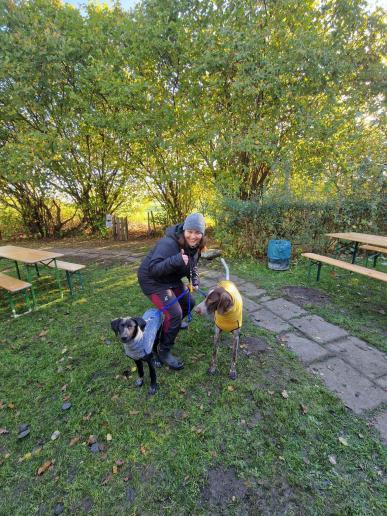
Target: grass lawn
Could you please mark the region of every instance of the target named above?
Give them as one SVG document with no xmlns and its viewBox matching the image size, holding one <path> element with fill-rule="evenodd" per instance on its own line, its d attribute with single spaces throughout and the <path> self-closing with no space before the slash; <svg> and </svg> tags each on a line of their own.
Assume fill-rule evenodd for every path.
<svg viewBox="0 0 387 516">
<path fill-rule="evenodd" d="M 248 356 L 241 351 L 238 365 L 239 378 L 233 383 L 227 376 L 230 358 L 229 338 L 224 339 L 219 359 L 219 374 L 213 378 L 207 375 L 212 343 L 212 324 L 196 317 L 187 332 L 180 332 L 175 349 L 187 364 L 183 371 L 158 370 L 159 392 L 153 397 L 147 397 L 149 376 L 143 389 L 134 388 L 135 372 L 127 379 L 122 370 L 135 366 L 123 353 L 110 328 L 110 320 L 120 315 L 140 315 L 150 305 L 138 288 L 134 269 L 129 266 L 88 266 L 85 275 L 87 285 L 84 294 L 59 300 L 54 281 L 39 280 L 40 301 L 48 303 L 38 311 L 12 321 L 6 318 L 6 306 L 2 299 L 0 306 L 0 514 L 53 514 L 54 510 L 68 514 L 333 514 L 383 514 L 386 508 L 387 496 L 383 482 L 386 465 L 385 450 L 375 432 L 364 419 L 355 416 L 315 378 L 306 373 L 295 357 L 277 342 L 272 335 L 248 323 L 244 327 L 243 335 L 265 339 L 266 352 Z M 331 297 L 331 304 L 310 308 L 382 348 L 381 306 L 360 278 L 333 278 L 326 271 L 320 285 Z M 252 262 L 230 263 L 231 272 L 257 281 L 271 293 L 280 293 L 283 285 L 307 285 L 304 268 L 295 268 L 284 275 L 270 273 Z M 21 424 L 29 424 L 30 434 L 22 439 L 16 439 Z M 100 445 L 94 454 L 88 442 L 92 434 Z M 50 439 L 56 429 L 61 433 L 55 441 Z M 37 475 L 38 469 L 46 462 L 47 470 Z M 382 293 L 378 283 L 372 287 L 374 293 Z M 61 410 L 64 402 L 72 403 L 68 410 Z"/>
</svg>

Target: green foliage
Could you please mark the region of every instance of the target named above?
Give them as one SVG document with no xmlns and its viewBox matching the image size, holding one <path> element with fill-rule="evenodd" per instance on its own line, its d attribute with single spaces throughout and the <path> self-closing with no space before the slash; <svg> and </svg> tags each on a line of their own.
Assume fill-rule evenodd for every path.
<svg viewBox="0 0 387 516">
<path fill-rule="evenodd" d="M 268 202 L 241 201 L 229 199 L 225 199 L 217 213 L 216 235 L 228 254 L 232 256 L 244 255 L 253 257 L 265 256 L 269 239 L 289 239 L 293 245 L 304 251 L 309 250 L 317 251 L 326 250 L 330 241 L 323 235 L 328 232 L 349 231 L 368 233 L 375 233 L 382 232 L 385 208 L 382 202 L 347 198 L 340 201 L 311 202 L 293 200 L 279 199 Z"/>
<path fill-rule="evenodd" d="M 287 191 L 306 198 L 321 194 L 327 196 L 381 195 L 385 113 L 383 82 L 385 49 L 383 11 L 367 14 L 362 0 L 279 1 L 146 0 L 127 13 L 117 3 L 111 8 L 88 4 L 83 14 L 58 0 L 7 0 L 0 5 L 0 44 L 3 52 L 0 70 L 0 153 L 1 179 L 10 187 L 27 181 L 30 188 L 41 187 L 54 198 L 61 196 L 72 201 L 81 212 L 84 224 L 96 232 L 102 227 L 105 213 L 113 213 L 144 189 L 163 208 L 166 220 L 180 220 L 205 198 L 204 206 L 217 195 L 247 200 Z"/>
</svg>

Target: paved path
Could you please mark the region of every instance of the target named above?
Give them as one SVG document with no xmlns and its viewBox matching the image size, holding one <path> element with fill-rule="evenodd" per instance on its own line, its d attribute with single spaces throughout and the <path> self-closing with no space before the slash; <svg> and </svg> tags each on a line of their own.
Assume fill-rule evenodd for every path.
<svg viewBox="0 0 387 516">
<path fill-rule="evenodd" d="M 253 284 L 231 274 L 231 279 L 236 282 L 244 300 L 244 307 L 254 325 L 273 332 L 279 341 L 295 353 L 308 370 L 321 378 L 329 390 L 333 391 L 345 405 L 357 414 L 370 418 L 370 422 L 379 430 L 383 441 L 387 444 L 387 356 L 341 328 L 326 321 L 320 317 L 309 313 L 299 306 L 282 298 L 271 299 L 264 290 Z M 60 249 L 68 259 L 76 259 L 82 262 L 97 262 L 107 265 L 114 263 L 120 263 L 136 265 L 145 253 L 133 252 L 127 249 Z M 207 289 L 225 276 L 222 270 L 217 271 L 201 266 L 201 285 Z"/>
</svg>

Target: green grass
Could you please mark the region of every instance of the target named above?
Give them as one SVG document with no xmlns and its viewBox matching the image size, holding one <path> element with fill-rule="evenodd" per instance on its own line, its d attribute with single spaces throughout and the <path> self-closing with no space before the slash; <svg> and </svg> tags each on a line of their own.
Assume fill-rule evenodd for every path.
<svg viewBox="0 0 387 516">
<path fill-rule="evenodd" d="M 42 278 L 39 282 L 40 301 L 47 304 L 35 312 L 12 321 L 6 318 L 6 304 L 0 304 L 0 420 L 9 433 L 0 436 L 0 514 L 52 514 L 56 504 L 63 504 L 65 514 L 156 514 L 380 514 L 384 512 L 387 500 L 383 482 L 386 455 L 375 431 L 348 410 L 298 363 L 297 359 L 269 334 L 247 323 L 244 327 L 244 335 L 265 337 L 270 349 L 259 357 L 240 354 L 237 381 L 232 382 L 227 375 L 231 354 L 226 345 L 220 349 L 219 375 L 210 378 L 206 372 L 211 356 L 212 324 L 196 317 L 188 331 L 180 333 L 175 350 L 186 362 L 185 370 L 175 373 L 164 368 L 158 371 L 159 392 L 153 397 L 147 397 L 148 378 L 142 390 L 134 389 L 135 372 L 128 381 L 122 374 L 123 369 L 134 365 L 123 353 L 110 328 L 110 320 L 120 315 L 140 315 L 149 305 L 138 288 L 135 271 L 127 266 L 105 268 L 88 266 L 85 272 L 87 287 L 84 293 L 72 299 L 59 299 L 54 283 Z M 283 284 L 301 284 L 303 271 L 275 275 L 246 262 L 231 265 L 232 272 L 254 279 L 274 294 Z M 102 453 L 93 454 L 85 442 L 93 433 L 104 446 Z M 18 425 L 30 424 L 30 436 L 17 441 Z M 56 462 L 41 476 L 36 475 L 37 469 L 48 459 Z M 335 304 L 345 301 L 340 292 L 328 290 Z M 61 407 L 67 395 L 73 407 L 64 412 Z M 51 442 L 50 437 L 56 429 L 62 433 L 57 440 Z M 70 439 L 80 437 L 78 444 L 70 446 Z M 326 288 L 330 279 L 323 278 L 321 287 Z M 336 466 L 329 462 L 330 455 L 336 456 Z M 339 437 L 346 438 L 348 446 L 339 443 Z M 288 400 L 281 396 L 284 389 L 288 391 Z M 350 298 L 350 287 L 343 294 Z"/>
</svg>

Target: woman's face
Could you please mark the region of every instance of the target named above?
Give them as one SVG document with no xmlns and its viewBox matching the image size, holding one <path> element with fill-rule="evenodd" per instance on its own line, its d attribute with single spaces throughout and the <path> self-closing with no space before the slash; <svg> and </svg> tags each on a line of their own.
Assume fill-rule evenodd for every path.
<svg viewBox="0 0 387 516">
<path fill-rule="evenodd" d="M 196 230 L 184 230 L 184 237 L 186 241 L 190 247 L 196 247 L 202 239 L 203 235 L 202 233 Z"/>
</svg>

